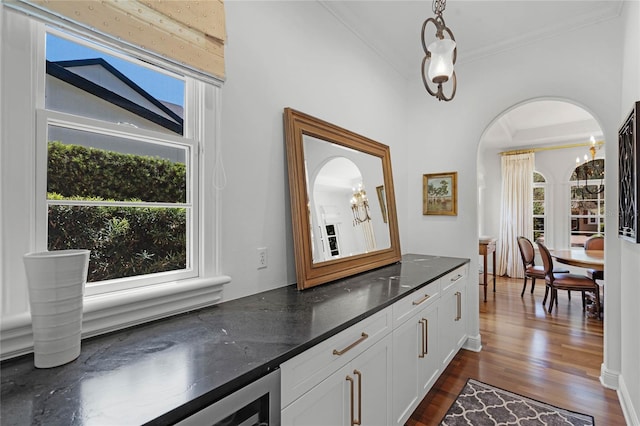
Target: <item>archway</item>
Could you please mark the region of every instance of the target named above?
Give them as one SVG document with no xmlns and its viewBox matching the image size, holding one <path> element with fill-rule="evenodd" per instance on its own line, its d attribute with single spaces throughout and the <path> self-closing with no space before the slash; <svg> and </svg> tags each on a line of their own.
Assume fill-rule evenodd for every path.
<svg viewBox="0 0 640 426">
<path fill-rule="evenodd" d="M 500 223 L 501 188 L 502 184 L 501 171 L 501 153 L 533 150 L 535 158 L 535 170 L 545 176 L 545 183 L 539 187 L 537 205 L 538 219 L 537 223 L 538 235 L 542 232 L 546 246 L 567 249 L 570 245 L 570 219 L 569 210 L 571 203 L 570 177 L 576 166 L 576 157 L 582 157 L 589 152 L 590 140 L 593 136 L 599 143 L 603 138 L 603 131 L 595 117 L 584 108 L 570 101 L 557 99 L 532 99 L 513 106 L 498 116 L 486 129 L 480 141 L 478 152 L 478 227 L 480 235 L 499 237 Z M 596 149 L 596 158 L 604 159 L 605 149 Z"/>
</svg>

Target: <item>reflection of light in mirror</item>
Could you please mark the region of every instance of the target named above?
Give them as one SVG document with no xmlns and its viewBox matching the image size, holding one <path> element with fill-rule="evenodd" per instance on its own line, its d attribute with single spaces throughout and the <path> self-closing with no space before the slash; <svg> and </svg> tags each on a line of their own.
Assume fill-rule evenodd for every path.
<svg viewBox="0 0 640 426">
<path fill-rule="evenodd" d="M 353 196 L 351 199 L 351 207 L 354 219 L 353 220 L 353 226 L 359 229 L 364 237 L 365 243 L 365 252 L 370 252 L 376 250 L 376 245 L 374 232 L 369 211 L 369 204 L 363 184 L 359 182 L 358 189 L 353 188 Z"/>
<path fill-rule="evenodd" d="M 369 205 L 367 196 L 363 185 L 360 182 L 357 189 L 355 188 L 352 189 L 353 193 L 350 203 L 354 218 L 354 226 L 358 225 L 371 220 L 369 212 Z"/>
<path fill-rule="evenodd" d="M 356 226 L 360 224 L 354 218 L 352 226 L 349 226 L 349 216 L 356 213 L 353 209 L 353 205 L 351 201 L 355 196 L 353 186 L 362 187 L 362 175 L 356 164 L 351 160 L 344 157 L 334 157 L 325 162 L 317 173 L 313 182 L 312 201 L 313 207 L 311 211 L 313 222 L 318 223 L 318 232 L 315 234 L 321 237 L 316 241 L 316 253 L 320 260 L 329 260 L 367 251 L 367 244 L 364 232 Z"/>
<path fill-rule="evenodd" d="M 80 395 L 82 401 L 81 406 L 86 409 L 82 414 L 83 420 L 79 423 L 92 424 L 91 419 L 99 413 L 104 422 L 108 420 L 108 413 L 116 413 L 118 417 L 111 419 L 113 425 L 122 422 L 123 414 L 118 407 L 127 407 L 130 424 L 141 424 L 157 416 L 158 412 L 165 412 L 173 406 L 178 406 L 189 401 L 188 391 L 193 384 L 193 373 L 188 369 L 192 359 L 184 348 L 172 347 L 165 342 L 161 342 L 162 349 L 147 358 L 138 354 L 132 354 L 133 361 L 127 359 L 113 366 L 99 366 L 107 371 L 102 375 L 97 372 L 95 377 L 82 381 Z M 163 393 L 163 405 L 159 406 L 157 395 L 159 388 Z M 172 406 L 166 405 L 168 400 Z"/>
<path fill-rule="evenodd" d="M 332 147 L 340 150 L 344 150 L 351 153 L 356 153 L 356 155 L 359 151 L 356 150 L 351 148 L 336 144 L 331 143 Z"/>
<path fill-rule="evenodd" d="M 384 182 L 381 158 L 309 136 L 304 134 L 305 170 L 308 181 L 308 191 L 313 263 L 317 263 L 375 251 L 390 247 L 390 232 L 383 208 L 386 202 L 370 203 L 365 189 L 367 185 L 382 186 Z"/>
</svg>

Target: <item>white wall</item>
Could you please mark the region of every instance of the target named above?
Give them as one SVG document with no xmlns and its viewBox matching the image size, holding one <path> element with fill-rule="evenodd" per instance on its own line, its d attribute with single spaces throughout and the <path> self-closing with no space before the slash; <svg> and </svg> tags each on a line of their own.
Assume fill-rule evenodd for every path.
<svg viewBox="0 0 640 426">
<path fill-rule="evenodd" d="M 476 258 L 478 243 L 477 181 L 476 177 L 478 145 L 484 131 L 493 120 L 510 107 L 530 99 L 550 97 L 570 100 L 591 112 L 601 125 L 605 140 L 615 141 L 620 120 L 620 77 L 622 24 L 619 18 L 550 38 L 533 42 L 529 45 L 467 63 L 460 57 L 461 62 L 456 68 L 458 79 L 458 91 L 454 100 L 448 103 L 438 102 L 427 94 L 418 78 L 410 83 L 407 91 L 409 120 L 408 185 L 407 208 L 409 212 L 407 227 L 412 230 L 403 241 L 403 250 Z M 458 171 L 458 217 L 421 216 L 422 173 Z M 606 323 L 619 328 L 620 320 L 616 313 L 621 300 L 617 286 L 611 285 L 606 290 L 605 307 L 608 311 Z M 605 350 L 605 362 L 611 371 L 619 371 L 620 357 L 619 339 L 613 332 Z M 614 265 L 619 252 L 615 245 L 616 238 L 614 234 L 607 239 L 607 265 Z M 617 229 L 617 213 L 613 210 L 606 215 L 607 229 Z M 606 202 L 611 206 L 617 204 L 616 191 L 608 191 Z M 615 143 L 606 146 L 606 157 L 615 158 Z M 616 271 L 610 271 L 608 266 L 606 282 L 616 282 Z M 471 264 L 470 277 L 477 277 L 477 265 Z M 616 181 L 610 174 L 612 168 L 607 168 L 607 181 Z M 478 305 L 476 293 L 468 305 Z M 637 260 L 633 268 L 637 271 Z"/>
<path fill-rule="evenodd" d="M 223 88 L 222 113 L 222 151 L 228 182 L 222 192 L 222 273 L 232 276 L 232 282 L 225 286 L 224 296 L 227 300 L 296 282 L 283 126 L 283 109 L 289 106 L 390 146 L 402 240 L 405 218 L 403 207 L 406 203 L 406 126 L 405 81 L 392 68 L 342 25 L 320 3 L 276 1 L 264 2 L 226 1 L 225 5 L 227 24 L 226 68 L 227 80 Z M 268 247 L 268 268 L 256 269 L 257 247 Z"/>
<path fill-rule="evenodd" d="M 610 264 L 620 269 L 620 276 L 612 283 L 619 283 L 620 293 L 620 322 L 605 323 L 605 343 L 608 347 L 615 343 L 618 337 L 621 344 L 621 373 L 619 394 L 626 410 L 628 424 L 640 425 L 640 361 L 640 341 L 638 329 L 640 322 L 640 311 L 637 306 L 640 299 L 640 288 L 638 284 L 640 275 L 640 244 L 635 244 L 615 238 L 607 238 L 607 252 L 612 244 L 619 248 L 619 256 L 615 257 L 607 256 L 607 271 Z M 623 56 L 621 105 L 618 120 L 621 124 L 627 116 L 633 103 L 640 100 L 640 2 L 630 1 L 625 4 L 624 14 L 625 20 L 624 24 L 625 38 Z M 611 362 L 605 356 L 604 372 Z M 617 152 L 613 151 L 612 158 L 617 158 Z M 607 170 L 607 179 L 609 179 L 609 170 Z M 605 277 L 608 283 L 610 277 Z"/>
</svg>

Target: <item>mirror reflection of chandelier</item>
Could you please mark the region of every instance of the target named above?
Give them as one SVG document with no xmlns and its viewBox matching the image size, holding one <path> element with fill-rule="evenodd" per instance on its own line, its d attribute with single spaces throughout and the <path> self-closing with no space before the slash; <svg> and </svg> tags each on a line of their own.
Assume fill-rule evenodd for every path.
<svg viewBox="0 0 640 426">
<path fill-rule="evenodd" d="M 600 149 L 604 143 L 604 141 L 596 141 L 592 135 L 590 139 L 591 145 L 589 148 L 590 157 L 585 153 L 583 163 L 578 156 L 576 160 L 575 177 L 578 185 L 577 186 L 581 193 L 584 199 L 586 193 L 594 195 L 604 192 L 604 186 L 603 182 L 604 176 L 604 162 L 600 160 L 595 160 L 596 151 Z M 598 180 L 600 181 L 598 185 L 588 182 L 591 180 Z M 581 181 L 584 181 L 584 185 L 581 185 Z"/>
<path fill-rule="evenodd" d="M 353 188 L 353 195 L 351 199 L 351 207 L 354 219 L 353 221 L 353 225 L 356 226 L 362 223 L 372 221 L 369 212 L 369 206 L 367 197 L 366 192 L 361 182 L 357 189 Z"/>
</svg>

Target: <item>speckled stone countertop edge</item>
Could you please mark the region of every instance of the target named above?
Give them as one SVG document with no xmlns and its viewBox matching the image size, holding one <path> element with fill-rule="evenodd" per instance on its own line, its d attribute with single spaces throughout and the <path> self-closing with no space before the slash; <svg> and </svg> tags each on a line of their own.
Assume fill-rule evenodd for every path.
<svg viewBox="0 0 640 426">
<path fill-rule="evenodd" d="M 219 400 L 277 368 L 290 359 L 468 263 L 470 259 L 422 255 L 404 255 L 402 261 L 327 284 L 302 291 L 296 289 L 295 284 L 252 295 L 84 340 L 80 358 L 72 363 L 52 369 L 42 370 L 33 368 L 32 355 L 4 361 L 0 364 L 2 376 L 2 404 L 0 414 L 6 424 L 166 424 L 175 422 Z M 156 369 L 167 373 L 156 375 Z"/>
</svg>

